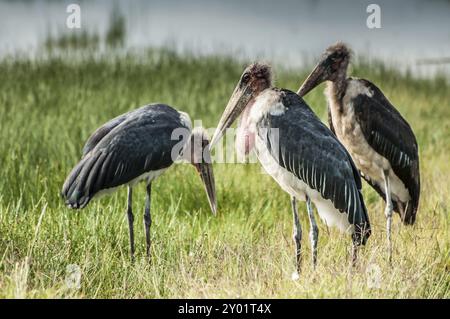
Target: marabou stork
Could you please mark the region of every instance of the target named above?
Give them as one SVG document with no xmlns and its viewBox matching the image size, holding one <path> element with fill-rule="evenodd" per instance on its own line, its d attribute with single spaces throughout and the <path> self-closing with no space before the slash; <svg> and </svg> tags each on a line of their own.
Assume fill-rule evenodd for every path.
<svg viewBox="0 0 450 319">
<path fill-rule="evenodd" d="M 353 243 L 353 264 L 356 260 L 357 247 L 366 242 L 370 234 L 369 220 L 361 192 L 361 182 L 359 174 L 350 156 L 334 135 L 319 119 L 304 101 L 296 94 L 288 90 L 272 87 L 270 66 L 256 62 L 245 69 L 225 109 L 211 142 L 211 148 L 222 137 L 226 129 L 242 114 L 238 135 L 238 145 L 243 143 L 246 154 L 254 149 L 262 166 L 291 197 L 294 225 L 294 241 L 296 245 L 297 273 L 300 272 L 302 231 L 297 212 L 296 199 L 306 200 L 310 226 L 310 237 L 312 249 L 312 262 L 315 267 L 317 257 L 318 228 L 315 221 L 311 202 L 315 204 L 320 216 L 328 226 L 336 226 L 352 235 Z"/>
<path fill-rule="evenodd" d="M 392 253 L 391 234 L 392 210 L 398 212 L 404 224 L 414 224 L 419 203 L 420 185 L 418 146 L 415 136 L 409 124 L 389 101 L 377 86 L 367 80 L 351 77 L 347 78 L 347 69 L 350 57 L 350 51 L 344 43 L 338 43 L 329 47 L 322 56 L 316 67 L 307 78 L 297 93 L 302 97 L 323 81 L 327 81 L 326 96 L 328 103 L 328 116 L 330 128 L 350 153 L 363 178 L 371 185 L 386 202 L 385 214 L 387 219 L 387 236 L 389 261 Z"/>
<path fill-rule="evenodd" d="M 146 183 L 146 198 L 144 214 L 144 220 L 146 239 L 146 252 L 149 257 L 151 244 L 150 235 L 150 228 L 152 221 L 150 212 L 151 196 L 151 183 L 178 159 L 187 160 L 195 166 L 205 186 L 211 210 L 216 214 L 216 201 L 214 177 L 210 160 L 207 132 L 200 128 L 193 129 L 189 115 L 164 104 L 147 105 L 114 118 L 96 130 L 86 142 L 80 162 L 72 169 L 65 182 L 62 189 L 62 195 L 66 203 L 70 208 L 77 209 L 83 208 L 95 197 L 104 193 L 108 193 L 123 185 L 128 185 L 128 203 L 127 212 L 129 227 L 131 260 L 134 260 L 134 236 L 132 204 L 132 189 L 135 184 L 143 179 Z"/>
</svg>

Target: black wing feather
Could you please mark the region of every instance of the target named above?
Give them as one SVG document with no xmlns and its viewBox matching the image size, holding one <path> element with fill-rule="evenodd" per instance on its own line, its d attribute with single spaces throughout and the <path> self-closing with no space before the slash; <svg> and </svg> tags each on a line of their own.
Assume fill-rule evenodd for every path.
<svg viewBox="0 0 450 319">
<path fill-rule="evenodd" d="M 303 99 L 293 92 L 286 90 L 281 90 L 283 98 L 283 105 L 287 107 L 285 113 L 281 116 L 267 114 L 257 125 L 258 133 L 262 140 L 266 141 L 268 149 L 279 164 L 304 182 L 310 187 L 320 192 L 323 197 L 332 201 L 334 207 L 343 213 L 347 213 L 349 223 L 355 225 L 357 241 L 365 243 L 370 234 L 370 226 L 368 216 L 361 192 L 361 182 L 359 174 L 350 156 L 334 135 L 320 120 L 303 100 Z M 279 147 L 272 143 L 272 132 L 267 128 L 279 128 L 278 135 Z"/>
<path fill-rule="evenodd" d="M 119 116 L 109 121 L 100 127 L 96 130 L 92 134 L 88 139 L 84 145 L 82 155 L 83 157 L 93 149 L 109 132 L 122 123 L 130 116 L 134 113 L 139 111 L 141 109 L 137 109 L 126 113 Z"/>
<path fill-rule="evenodd" d="M 180 118 L 180 114 L 170 106 L 159 104 L 145 106 L 128 114 L 115 119 L 123 119 L 120 123 L 115 125 L 112 129 L 99 140 L 95 144 L 83 157 L 68 176 L 62 190 L 62 194 L 69 206 L 73 208 L 84 208 L 97 192 L 103 190 L 116 187 L 127 183 L 147 172 L 166 168 L 172 164 L 171 152 L 173 148 L 180 140 L 171 140 L 173 130 L 182 127 L 186 127 Z M 104 129 L 101 134 L 97 134 L 93 141 L 105 131 Z"/>
<path fill-rule="evenodd" d="M 420 192 L 420 179 L 419 166 L 418 145 L 414 134 L 410 126 L 407 122 L 383 94 L 379 88 L 367 80 L 359 79 L 373 94 L 371 97 L 365 94 L 357 95 L 352 101 L 354 107 L 356 118 L 360 126 L 365 138 L 373 149 L 388 160 L 394 172 L 404 184 L 410 193 L 411 199 L 409 203 L 402 203 L 406 205 L 405 216 L 401 216 L 406 224 L 413 224 L 415 220 L 418 207 Z M 375 189 L 385 200 L 384 190 L 377 186 L 366 177 L 364 177 Z M 398 204 L 394 202 L 394 209 L 399 212 Z"/>
</svg>

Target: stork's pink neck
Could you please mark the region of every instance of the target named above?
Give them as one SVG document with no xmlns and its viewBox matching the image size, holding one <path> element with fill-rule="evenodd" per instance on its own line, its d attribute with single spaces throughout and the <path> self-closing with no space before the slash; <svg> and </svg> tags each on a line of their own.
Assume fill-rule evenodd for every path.
<svg viewBox="0 0 450 319">
<path fill-rule="evenodd" d="M 246 156 L 250 153 L 254 146 L 255 140 L 255 132 L 251 128 L 251 123 L 250 116 L 251 110 L 254 104 L 254 101 L 251 101 L 244 110 L 241 116 L 241 119 L 238 128 L 236 139 L 236 146 L 238 153 L 243 154 Z"/>
</svg>

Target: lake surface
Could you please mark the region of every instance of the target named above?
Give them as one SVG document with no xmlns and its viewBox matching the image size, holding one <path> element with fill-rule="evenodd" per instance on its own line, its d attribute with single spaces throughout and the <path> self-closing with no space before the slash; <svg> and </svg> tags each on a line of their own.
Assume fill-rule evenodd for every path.
<svg viewBox="0 0 450 319">
<path fill-rule="evenodd" d="M 403 70 L 410 69 L 416 76 L 429 76 L 437 72 L 450 74 L 450 0 L 434 0 L 430 1 L 412 0 L 381 1 L 377 0 L 363 1 L 315 1 L 311 0 L 299 1 L 200 0 L 186 1 L 165 0 L 149 1 L 140 0 L 122 1 L 93 0 L 87 1 L 0 1 L 0 56 L 19 52 L 33 56 L 48 34 L 73 32 L 64 25 L 67 17 L 66 8 L 69 3 L 78 3 L 81 8 L 82 28 L 102 35 L 106 32 L 114 6 L 118 8 L 126 20 L 126 36 L 125 47 L 131 49 L 169 45 L 180 51 L 186 50 L 200 54 L 218 53 L 233 54 L 252 59 L 260 58 L 286 66 L 299 66 L 314 59 L 330 44 L 342 39 L 350 45 L 356 53 L 371 58 L 380 59 Z M 365 25 L 368 14 L 365 9 L 371 2 L 381 6 L 381 29 L 370 29 Z"/>
</svg>

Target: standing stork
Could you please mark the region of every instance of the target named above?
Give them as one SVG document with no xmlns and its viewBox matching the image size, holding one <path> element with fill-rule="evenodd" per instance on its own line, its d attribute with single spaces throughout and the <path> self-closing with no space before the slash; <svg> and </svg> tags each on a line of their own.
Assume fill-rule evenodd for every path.
<svg viewBox="0 0 450 319">
<path fill-rule="evenodd" d="M 297 272 L 300 272 L 302 231 L 297 212 L 296 199 L 306 200 L 311 229 L 310 233 L 313 267 L 316 263 L 317 255 L 318 228 L 315 221 L 311 202 L 315 204 L 320 217 L 330 226 L 336 226 L 352 235 L 353 243 L 353 262 L 356 261 L 357 246 L 366 243 L 370 233 L 369 221 L 361 192 L 361 181 L 357 170 L 349 154 L 328 128 L 323 124 L 304 101 L 296 94 L 288 90 L 272 87 L 271 70 L 267 65 L 257 63 L 249 66 L 243 73 L 225 109 L 211 142 L 211 148 L 222 137 L 226 129 L 242 114 L 238 135 L 238 144 L 243 144 L 247 155 L 253 148 L 263 167 L 291 197 L 294 222 L 294 241 L 296 245 Z"/>
<path fill-rule="evenodd" d="M 328 102 L 328 116 L 330 128 L 350 153 L 363 178 L 371 185 L 386 202 L 385 214 L 387 219 L 387 236 L 389 261 L 392 255 L 391 232 L 392 214 L 393 210 L 399 213 L 404 224 L 410 225 L 415 222 L 419 202 L 420 186 L 418 147 L 415 136 L 409 124 L 383 94 L 379 88 L 367 80 L 351 77 L 347 79 L 347 72 L 350 56 L 350 50 L 342 43 L 337 43 L 326 50 L 319 62 L 300 88 L 298 94 L 302 97 L 323 81 L 327 81 L 326 97 Z"/>
<path fill-rule="evenodd" d="M 127 212 L 129 227 L 131 260 L 134 260 L 134 234 L 132 204 L 132 188 L 138 182 L 142 180 L 147 182 L 146 191 L 147 195 L 145 204 L 144 217 L 146 240 L 146 254 L 150 256 L 150 228 L 152 221 L 150 212 L 151 196 L 151 183 L 179 158 L 186 160 L 193 164 L 199 173 L 205 187 L 212 212 L 216 214 L 216 201 L 214 177 L 208 147 L 209 141 L 205 131 L 201 128 L 192 129 L 191 121 L 188 115 L 164 104 L 147 105 L 114 118 L 96 130 L 87 141 L 83 149 L 83 154 L 80 161 L 69 174 L 62 188 L 62 195 L 66 203 L 70 208 L 77 209 L 83 208 L 96 196 L 113 191 L 121 185 L 128 185 L 128 203 Z M 178 128 L 180 134 L 173 134 Z"/>
</svg>

